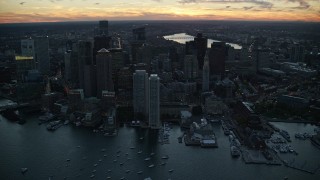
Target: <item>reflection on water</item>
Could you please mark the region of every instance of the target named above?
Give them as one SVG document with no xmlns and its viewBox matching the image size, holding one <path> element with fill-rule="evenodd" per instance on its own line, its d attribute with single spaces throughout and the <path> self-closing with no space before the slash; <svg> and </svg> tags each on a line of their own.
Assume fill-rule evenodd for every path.
<svg viewBox="0 0 320 180">
<path fill-rule="evenodd" d="M 172 40 L 179 43 L 184 44 L 189 41 L 192 41 L 194 38 L 194 36 L 189 35 L 185 33 L 177 33 L 179 34 L 168 35 L 163 37 L 167 40 Z M 235 48 L 236 49 L 242 49 L 242 46 L 238 44 L 230 43 L 225 43 Z M 221 42 L 217 40 L 208 39 L 208 42 L 207 47 L 209 48 L 211 47 L 211 43 L 214 42 Z"/>
</svg>

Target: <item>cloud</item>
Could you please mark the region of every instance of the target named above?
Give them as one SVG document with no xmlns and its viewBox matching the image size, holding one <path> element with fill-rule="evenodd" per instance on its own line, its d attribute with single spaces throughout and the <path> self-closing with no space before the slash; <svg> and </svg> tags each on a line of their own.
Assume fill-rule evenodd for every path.
<svg viewBox="0 0 320 180">
<path fill-rule="evenodd" d="M 262 8 L 267 8 L 269 9 L 273 7 L 273 3 L 263 0 L 180 0 L 177 2 L 182 4 L 199 3 L 250 3 L 258 5 Z"/>
<path fill-rule="evenodd" d="M 253 8 L 253 6 L 247 7 L 246 6 L 242 8 L 245 10 L 249 10 Z"/>
<path fill-rule="evenodd" d="M 299 3 L 299 6 L 295 7 L 292 8 L 294 9 L 306 9 L 310 8 L 310 5 L 307 1 L 303 0 L 288 0 L 288 2 L 297 3 Z"/>
</svg>

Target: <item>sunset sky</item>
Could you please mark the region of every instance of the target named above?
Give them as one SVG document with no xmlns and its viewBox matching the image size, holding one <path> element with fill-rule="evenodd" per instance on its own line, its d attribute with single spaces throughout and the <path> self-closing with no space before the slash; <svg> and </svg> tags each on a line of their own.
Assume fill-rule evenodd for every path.
<svg viewBox="0 0 320 180">
<path fill-rule="evenodd" d="M 0 23 L 37 22 L 74 21 L 85 21 L 105 19 L 112 20 L 204 20 L 240 20 L 293 21 L 307 21 L 320 22 L 320 0 L 0 0 Z"/>
</svg>

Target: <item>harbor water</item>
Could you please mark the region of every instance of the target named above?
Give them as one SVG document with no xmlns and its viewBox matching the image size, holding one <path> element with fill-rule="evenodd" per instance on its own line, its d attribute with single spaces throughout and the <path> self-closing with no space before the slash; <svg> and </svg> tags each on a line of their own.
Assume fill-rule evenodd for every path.
<svg viewBox="0 0 320 180">
<path fill-rule="evenodd" d="M 320 172 L 310 174 L 283 166 L 278 166 L 251 164 L 245 164 L 241 158 L 232 158 L 230 152 L 230 144 L 227 136 L 225 136 L 219 124 L 213 126 L 218 142 L 218 148 L 205 148 L 189 146 L 179 143 L 177 138 L 181 136 L 182 132 L 179 126 L 173 125 L 170 131 L 169 144 L 159 144 L 156 134 L 145 130 L 125 126 L 120 128 L 117 136 L 107 137 L 100 133 L 95 133 L 90 129 L 75 126 L 71 124 L 63 126 L 53 132 L 46 129 L 45 125 L 38 125 L 37 117 L 28 118 L 24 126 L 9 121 L 0 116 L 0 175 L 2 180 L 16 180 L 71 179 L 104 179 L 108 178 L 115 179 L 143 179 L 149 177 L 156 180 L 169 179 L 185 180 L 230 179 L 246 180 L 251 179 L 268 179 L 273 180 L 288 177 L 288 179 L 305 179 L 312 180 L 320 179 Z M 320 162 L 320 150 L 313 146 L 309 140 L 298 140 L 293 137 L 295 132 L 313 132 L 314 126 L 307 124 L 273 122 L 278 128 L 287 130 L 291 136 L 292 146 L 299 154 L 295 158 L 297 162 L 314 166 Z M 21 174 L 21 168 L 29 168 L 25 174 Z M 168 159 L 162 158 L 168 155 Z"/>
</svg>

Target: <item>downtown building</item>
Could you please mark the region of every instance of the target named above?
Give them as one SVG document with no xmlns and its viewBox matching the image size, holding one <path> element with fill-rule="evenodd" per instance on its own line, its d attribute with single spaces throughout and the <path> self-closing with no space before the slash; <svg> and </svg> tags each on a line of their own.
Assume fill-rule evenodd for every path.
<svg viewBox="0 0 320 180">
<path fill-rule="evenodd" d="M 24 56 L 32 56 L 34 60 L 35 64 L 35 68 L 40 72 L 45 75 L 48 75 L 50 72 L 50 66 L 49 47 L 49 43 L 48 36 L 43 36 L 45 37 L 37 37 L 34 39 L 31 38 L 27 39 L 21 40 L 21 55 Z"/>
<path fill-rule="evenodd" d="M 100 50 L 99 50 L 96 57 L 96 61 L 97 65 L 96 64 L 97 74 L 97 97 L 100 98 L 102 97 L 102 92 L 106 90 L 106 91 L 113 92 L 114 90 L 114 86 L 112 78 L 112 57 L 110 52 L 104 48 Z"/>
<path fill-rule="evenodd" d="M 149 127 L 152 129 L 158 129 L 161 127 L 160 116 L 160 79 L 157 74 L 151 74 L 149 78 L 149 100 L 148 98 L 149 104 Z"/>
<path fill-rule="evenodd" d="M 136 70 L 134 74 L 133 72 L 133 101 L 134 115 L 136 120 L 142 121 L 142 123 L 146 123 L 148 118 L 149 100 L 148 87 L 149 82 L 148 77 L 148 72 L 147 74 L 145 70 Z"/>
<path fill-rule="evenodd" d="M 208 53 L 206 53 L 206 54 L 203 67 L 202 73 L 203 73 L 202 78 L 203 82 L 202 80 L 202 91 L 204 92 L 208 92 L 210 87 L 210 68 L 209 64 Z"/>
</svg>

